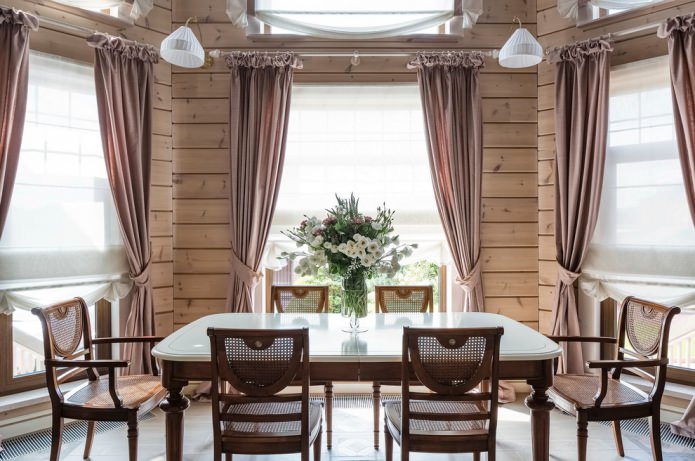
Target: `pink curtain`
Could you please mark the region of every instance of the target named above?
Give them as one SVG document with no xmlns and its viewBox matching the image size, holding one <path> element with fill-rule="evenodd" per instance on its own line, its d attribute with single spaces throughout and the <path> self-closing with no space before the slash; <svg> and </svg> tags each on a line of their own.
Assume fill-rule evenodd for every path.
<svg viewBox="0 0 695 461">
<path fill-rule="evenodd" d="M 548 60 L 555 65 L 556 174 L 555 183 L 555 235 L 558 269 L 558 276 L 554 297 L 554 335 L 575 336 L 580 334 L 574 283 L 579 276 L 581 266 L 593 234 L 598 216 L 603 176 L 607 135 L 610 58 L 611 44 L 603 40 L 588 40 L 552 50 Z M 558 371 L 565 373 L 584 373 L 584 364 L 581 345 L 577 343 L 565 343 Z"/>
<path fill-rule="evenodd" d="M 688 15 L 669 19 L 659 28 L 658 35 L 668 40 L 674 114 L 674 122 L 685 188 L 692 220 L 695 226 L 695 12 Z M 677 434 L 688 437 L 695 438 L 695 398 L 693 398 L 682 419 L 671 424 L 671 431 Z"/>
<path fill-rule="evenodd" d="M 158 54 L 153 47 L 102 34 L 96 34 L 88 38 L 88 43 L 95 48 L 95 78 L 99 119 L 107 171 L 123 238 L 130 270 L 130 277 L 135 285 L 125 331 L 125 336 L 148 336 L 154 334 L 154 315 L 150 274 L 151 254 L 149 230 L 150 186 L 153 80 L 153 66 L 158 60 Z M 130 359 L 129 374 L 151 373 L 150 348 L 149 344 L 126 344 L 123 354 Z"/>
<path fill-rule="evenodd" d="M 26 108 L 28 84 L 29 42 L 29 31 L 38 29 L 38 19 L 30 14 L 10 8 L 0 7 L 0 48 L 2 52 L 0 56 L 0 239 L 2 234 L 9 209 L 19 158 Z"/>
<path fill-rule="evenodd" d="M 407 66 L 417 69 L 417 73 L 424 116 L 430 167 L 436 202 L 444 230 L 458 274 L 457 281 L 465 292 L 464 311 L 484 311 L 484 301 L 480 263 L 481 184 L 482 178 L 482 105 L 479 86 L 479 69 L 485 64 L 481 53 L 455 52 L 418 54 Z"/>
<path fill-rule="evenodd" d="M 231 266 L 227 298 L 228 308 L 233 312 L 253 312 L 253 290 L 260 280 L 258 271 L 276 204 L 284 159 L 292 82 L 294 70 L 302 65 L 293 53 L 235 52 L 226 56 L 226 61 L 231 71 L 230 112 L 230 208 Z"/>
</svg>

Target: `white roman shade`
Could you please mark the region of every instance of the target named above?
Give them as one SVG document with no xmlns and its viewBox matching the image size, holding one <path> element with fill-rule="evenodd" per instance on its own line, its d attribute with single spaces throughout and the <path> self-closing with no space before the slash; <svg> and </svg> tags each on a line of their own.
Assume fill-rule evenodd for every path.
<svg viewBox="0 0 695 461">
<path fill-rule="evenodd" d="M 112 197 L 107 179 L 97 116 L 93 70 L 91 66 L 50 55 L 30 52 L 27 111 L 19 165 L 6 226 L 0 244 L 0 313 L 9 313 L 16 309 L 29 309 L 37 305 L 32 291 L 43 288 L 73 287 L 70 296 L 84 296 L 89 303 L 104 297 L 112 301 L 127 294 L 132 283 L 126 276 L 128 268 Z"/>
<path fill-rule="evenodd" d="M 290 32 L 326 38 L 345 38 L 364 39 L 390 37 L 418 32 L 450 21 L 450 33 L 460 33 L 465 29 L 471 29 L 482 12 L 482 0 L 418 0 L 406 2 L 399 0 L 339 0 L 328 2 L 320 0 L 255 0 L 254 5 L 255 11 L 247 16 L 246 2 L 235 0 L 228 0 L 226 10 L 231 22 L 243 28 L 249 23 L 248 16 L 277 28 Z"/>
</svg>

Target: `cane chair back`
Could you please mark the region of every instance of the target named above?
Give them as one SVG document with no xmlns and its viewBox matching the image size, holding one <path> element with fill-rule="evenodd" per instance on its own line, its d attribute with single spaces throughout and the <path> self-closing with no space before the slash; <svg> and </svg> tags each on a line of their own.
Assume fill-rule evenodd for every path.
<svg viewBox="0 0 695 461">
<path fill-rule="evenodd" d="M 621 420 L 637 418 L 650 418 L 653 458 L 658 461 L 662 459 L 659 428 L 660 420 L 660 406 L 665 384 L 668 361 L 668 343 L 670 327 L 673 317 L 680 312 L 680 308 L 666 306 L 628 296 L 621 305 L 617 338 L 595 337 L 551 337 L 558 342 L 587 342 L 617 344 L 615 359 L 588 361 L 589 369 L 600 369 L 601 374 L 557 374 L 549 393 L 557 407 L 576 416 L 578 428 L 577 435 L 579 461 L 586 460 L 588 432 L 587 427 L 588 421 L 612 421 L 616 447 L 619 454 L 624 456 L 620 424 Z M 619 378 L 625 369 L 652 382 L 652 388 L 649 394 Z"/>
<path fill-rule="evenodd" d="M 90 319 L 87 306 L 81 298 L 75 298 L 70 300 L 32 311 L 38 316 L 43 328 L 44 344 L 44 354 L 46 359 L 54 360 L 59 359 L 72 360 L 82 358 L 86 360 L 92 360 L 92 344 Z M 47 366 L 46 371 L 48 382 L 52 384 L 48 386 L 49 395 L 54 399 L 60 399 L 58 386 L 77 375 L 86 371 L 91 381 L 97 379 L 99 373 L 92 367 L 69 368 L 62 370 Z"/>
<path fill-rule="evenodd" d="M 402 402 L 385 402 L 386 460 L 391 461 L 393 439 L 398 440 L 405 460 L 410 451 L 439 452 L 488 452 L 490 460 L 494 458 L 496 437 L 500 339 L 504 332 L 503 328 L 457 329 L 429 329 L 404 327 L 403 340 L 402 373 Z M 420 392 L 411 389 L 411 381 L 413 376 L 432 392 Z M 478 390 L 482 380 L 489 380 L 490 384 L 485 391 Z"/>
<path fill-rule="evenodd" d="M 312 442 L 320 444 L 321 405 L 309 402 L 309 350 L 308 329 L 264 330 L 220 329 L 210 327 L 207 332 L 211 342 L 212 366 L 212 398 L 215 447 L 215 459 L 219 459 L 222 453 L 236 453 L 259 454 L 302 452 L 303 460 Z M 291 384 L 301 382 L 300 392 L 277 394 Z"/>
<path fill-rule="evenodd" d="M 162 339 L 154 336 L 119 338 L 92 338 L 88 307 L 83 299 L 76 298 L 47 307 L 32 309 L 32 313 L 39 318 L 43 331 L 47 386 L 52 405 L 52 439 L 50 461 L 59 460 L 64 418 L 85 420 L 89 421 L 84 454 L 85 459 L 89 457 L 96 421 L 124 421 L 128 424 L 129 460 L 134 461 L 137 456 L 137 429 L 138 417 L 154 408 L 167 394 L 161 384 L 154 357 L 151 362 L 152 374 L 117 376 L 116 369 L 129 366 L 128 360 L 98 360 L 93 358 L 93 347 L 98 344 L 135 343 L 152 344 Z M 64 395 L 60 385 L 86 371 L 88 379 Z M 99 368 L 105 368 L 108 374 L 100 377 Z"/>
<path fill-rule="evenodd" d="M 433 290 L 432 286 L 375 286 L 376 310 L 377 313 L 400 313 L 429 312 L 433 312 Z"/>
<path fill-rule="evenodd" d="M 293 286 L 272 285 L 271 290 L 272 305 L 277 313 L 320 313 L 328 311 L 328 304 L 329 286 L 301 286 L 297 285 Z"/>
</svg>

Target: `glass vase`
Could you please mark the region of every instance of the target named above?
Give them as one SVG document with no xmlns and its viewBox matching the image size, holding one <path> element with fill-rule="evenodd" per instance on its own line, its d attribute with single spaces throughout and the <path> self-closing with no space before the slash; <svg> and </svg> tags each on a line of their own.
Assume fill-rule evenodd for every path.
<svg viewBox="0 0 695 461">
<path fill-rule="evenodd" d="M 366 328 L 360 327 L 360 319 L 367 316 L 368 301 L 366 280 L 363 274 L 353 274 L 352 276 L 343 278 L 342 285 L 342 305 L 341 312 L 344 317 L 349 317 L 350 321 L 350 326 L 343 329 L 343 331 L 354 333 L 366 332 Z"/>
</svg>

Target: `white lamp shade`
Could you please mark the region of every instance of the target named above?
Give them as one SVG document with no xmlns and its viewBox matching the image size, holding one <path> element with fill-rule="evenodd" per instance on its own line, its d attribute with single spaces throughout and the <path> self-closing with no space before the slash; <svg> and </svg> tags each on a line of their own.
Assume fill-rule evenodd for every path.
<svg viewBox="0 0 695 461">
<path fill-rule="evenodd" d="M 170 63 L 181 67 L 192 68 L 201 67 L 205 61 L 205 53 L 203 48 L 190 28 L 185 26 L 181 26 L 162 41 L 160 48 L 160 54 L 163 59 Z"/>
<path fill-rule="evenodd" d="M 511 68 L 520 68 L 533 66 L 541 62 L 543 54 L 543 50 L 541 46 L 532 34 L 526 28 L 517 28 L 499 52 L 499 64 L 504 67 Z"/>
</svg>

